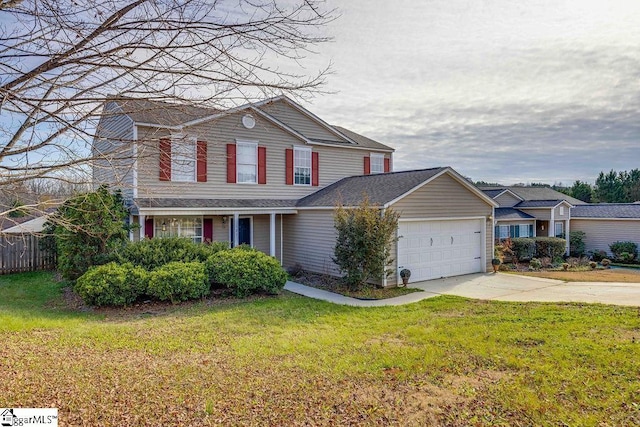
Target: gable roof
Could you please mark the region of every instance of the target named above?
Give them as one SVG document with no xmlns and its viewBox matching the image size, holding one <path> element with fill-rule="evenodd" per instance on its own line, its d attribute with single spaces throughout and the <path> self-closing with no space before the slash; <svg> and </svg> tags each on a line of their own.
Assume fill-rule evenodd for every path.
<svg viewBox="0 0 640 427">
<path fill-rule="evenodd" d="M 489 197 L 496 197 L 506 190 L 509 191 L 524 201 L 551 200 L 564 200 L 573 205 L 578 205 L 585 204 L 585 202 L 567 195 L 548 187 L 502 186 L 504 187 L 480 187 L 481 190 L 487 194 L 496 194 Z"/>
<path fill-rule="evenodd" d="M 237 107 L 224 110 L 201 106 L 135 98 L 121 97 L 113 97 L 109 101 L 114 102 L 120 107 L 122 111 L 132 119 L 134 123 L 162 127 L 177 128 L 190 126 L 231 114 L 246 110 L 252 111 L 262 116 L 274 124 L 293 132 L 302 139 L 309 143 L 336 145 L 352 148 L 370 149 L 393 152 L 394 149 L 371 139 L 344 128 L 330 125 L 285 96 L 279 96 L 256 103 L 250 103 Z M 309 118 L 338 136 L 342 137 L 345 141 L 322 140 L 309 138 L 304 134 L 294 130 L 286 123 L 259 108 L 269 103 L 283 101 L 297 110 L 302 112 Z"/>
<path fill-rule="evenodd" d="M 215 114 L 220 113 L 218 109 L 186 104 L 180 104 L 168 102 L 135 98 L 120 97 L 110 100 L 117 103 L 124 113 L 128 115 L 135 123 L 156 124 L 162 126 L 179 126 L 185 123 L 204 117 Z"/>
<path fill-rule="evenodd" d="M 605 218 L 628 219 L 640 219 L 640 204 L 635 203 L 625 204 L 609 204 L 604 203 L 600 204 L 588 204 L 576 206 L 572 209 L 571 215 L 572 219 L 583 218 Z"/>
<path fill-rule="evenodd" d="M 402 171 L 379 174 L 352 176 L 344 178 L 314 193 L 303 198 L 298 202 L 297 207 L 333 207 L 338 203 L 347 206 L 357 206 L 363 201 L 366 194 L 372 205 L 386 207 L 421 187 L 445 172 L 482 198 L 489 204 L 496 205 L 493 201 L 449 167 L 438 167 L 429 169 Z"/>
<path fill-rule="evenodd" d="M 567 204 L 568 206 L 572 206 L 570 203 L 564 200 L 560 199 L 561 200 L 526 200 L 519 203 L 514 207 L 519 208 L 554 208 L 559 205 L 563 203 Z"/>
<path fill-rule="evenodd" d="M 535 219 L 535 217 L 531 215 L 514 208 L 508 207 L 504 207 L 502 208 L 495 208 L 495 218 L 501 220 L 509 220 L 530 219 Z"/>
</svg>

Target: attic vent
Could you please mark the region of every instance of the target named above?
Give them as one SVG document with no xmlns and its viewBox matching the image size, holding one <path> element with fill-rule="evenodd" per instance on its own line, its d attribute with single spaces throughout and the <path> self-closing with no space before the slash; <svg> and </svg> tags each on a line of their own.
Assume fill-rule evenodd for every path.
<svg viewBox="0 0 640 427">
<path fill-rule="evenodd" d="M 254 128 L 256 122 L 252 115 L 247 114 L 242 117 L 242 123 L 245 128 L 250 129 Z"/>
</svg>

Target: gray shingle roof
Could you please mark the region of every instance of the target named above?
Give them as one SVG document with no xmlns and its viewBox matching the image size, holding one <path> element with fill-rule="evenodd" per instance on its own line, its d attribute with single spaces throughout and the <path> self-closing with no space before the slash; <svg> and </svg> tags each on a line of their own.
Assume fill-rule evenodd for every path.
<svg viewBox="0 0 640 427">
<path fill-rule="evenodd" d="M 564 200 L 561 199 L 559 200 L 526 200 L 519 203 L 514 207 L 521 208 L 551 208 L 556 206 Z"/>
<path fill-rule="evenodd" d="M 294 208 L 298 199 L 206 199 L 184 198 L 140 198 L 133 201 L 138 208 Z"/>
<path fill-rule="evenodd" d="M 588 204 L 574 207 L 571 212 L 571 218 L 635 218 L 640 219 L 640 204 Z"/>
<path fill-rule="evenodd" d="M 142 123 L 155 124 L 165 126 L 178 126 L 191 121 L 214 115 L 223 111 L 217 109 L 206 107 L 193 105 L 126 97 L 113 97 L 110 101 L 115 101 L 130 118 L 135 122 Z M 360 147 L 378 150 L 393 151 L 394 149 L 364 136 L 339 126 L 332 126 L 332 127 L 352 140 Z M 322 143 L 349 147 L 354 145 L 352 143 L 337 141 L 312 139 L 312 141 Z"/>
<path fill-rule="evenodd" d="M 534 219 L 535 217 L 519 210 L 513 208 L 508 207 L 504 208 L 495 208 L 495 219 L 506 220 L 530 219 Z"/>
<path fill-rule="evenodd" d="M 298 203 L 297 207 L 329 207 L 334 206 L 339 202 L 346 206 L 355 206 L 361 203 L 366 194 L 373 205 L 381 206 L 393 200 L 446 169 L 443 167 L 430 169 L 395 172 L 380 174 L 355 176 L 345 178 L 301 199 Z"/>
<path fill-rule="evenodd" d="M 525 201 L 540 200 L 565 200 L 574 206 L 578 205 L 586 203 L 548 187 L 535 187 L 513 186 L 505 186 L 503 187 L 480 187 L 480 189 L 486 193 L 499 191 L 509 190 Z"/>
<path fill-rule="evenodd" d="M 374 149 L 387 150 L 393 150 L 393 148 L 385 145 L 366 137 L 345 128 L 338 126 L 332 125 L 333 129 L 334 128 L 358 144 L 358 146 Z"/>
<path fill-rule="evenodd" d="M 135 122 L 155 124 L 167 126 L 177 126 L 187 122 L 212 115 L 221 112 L 215 109 L 199 106 L 141 99 L 127 98 L 123 98 L 116 101 L 126 114 Z"/>
<path fill-rule="evenodd" d="M 506 190 L 501 188 L 496 189 L 492 189 L 482 188 L 480 189 L 488 196 L 492 198 L 494 198 Z"/>
</svg>

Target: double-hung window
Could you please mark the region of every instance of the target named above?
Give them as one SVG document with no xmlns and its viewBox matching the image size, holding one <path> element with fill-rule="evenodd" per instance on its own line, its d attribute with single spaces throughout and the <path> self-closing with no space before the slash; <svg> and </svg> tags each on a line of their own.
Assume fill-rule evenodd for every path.
<svg viewBox="0 0 640 427">
<path fill-rule="evenodd" d="M 171 136 L 171 180 L 174 181 L 191 182 L 195 181 L 196 171 L 196 138 L 194 137 L 179 134 Z"/>
<path fill-rule="evenodd" d="M 311 149 L 305 148 L 294 147 L 294 185 L 311 185 L 312 159 L 312 153 Z"/>
<path fill-rule="evenodd" d="M 561 222 L 556 222 L 555 225 L 555 237 L 565 238 L 564 237 L 564 230 L 563 223 Z"/>
<path fill-rule="evenodd" d="M 236 142 L 236 157 L 237 183 L 257 183 L 258 145 L 254 142 Z"/>
<path fill-rule="evenodd" d="M 155 217 L 155 231 L 154 235 L 161 238 L 166 237 L 184 237 L 192 239 L 196 243 L 201 243 L 203 235 L 203 222 L 202 217 L 198 216 L 191 217 L 189 216 L 185 216 L 181 217 Z"/>
<path fill-rule="evenodd" d="M 383 154 L 375 153 L 371 153 L 370 156 L 370 173 L 373 174 L 377 174 L 384 173 L 384 156 Z"/>
</svg>

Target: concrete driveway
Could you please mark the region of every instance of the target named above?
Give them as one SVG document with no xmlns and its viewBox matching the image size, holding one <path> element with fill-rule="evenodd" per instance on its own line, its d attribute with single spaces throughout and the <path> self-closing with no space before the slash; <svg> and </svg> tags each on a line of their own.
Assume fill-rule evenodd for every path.
<svg viewBox="0 0 640 427">
<path fill-rule="evenodd" d="M 566 282 L 556 280 L 500 273 L 488 273 L 486 274 L 475 274 L 413 283 L 409 285 L 423 290 L 423 291 L 383 300 L 360 300 L 313 288 L 293 282 L 287 282 L 284 289 L 309 297 L 345 305 L 366 307 L 402 305 L 445 294 L 478 299 L 523 302 L 531 301 L 546 302 L 575 302 L 598 303 L 632 306 L 640 306 L 640 283 Z"/>
<path fill-rule="evenodd" d="M 640 283 L 571 282 L 565 282 L 557 280 L 501 273 L 495 274 L 478 274 L 421 282 L 411 285 L 431 293 L 454 295 L 471 298 L 505 301 L 571 302 L 599 303 L 634 306 L 640 306 Z"/>
</svg>

